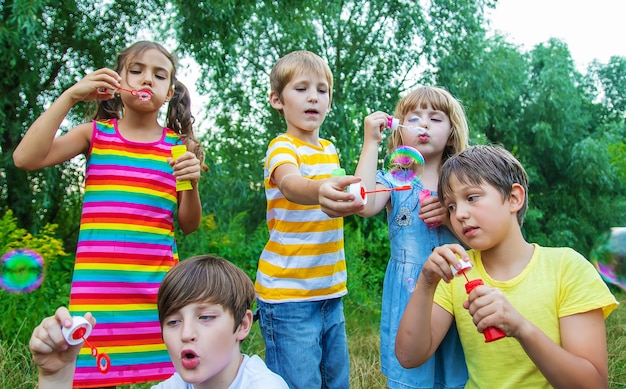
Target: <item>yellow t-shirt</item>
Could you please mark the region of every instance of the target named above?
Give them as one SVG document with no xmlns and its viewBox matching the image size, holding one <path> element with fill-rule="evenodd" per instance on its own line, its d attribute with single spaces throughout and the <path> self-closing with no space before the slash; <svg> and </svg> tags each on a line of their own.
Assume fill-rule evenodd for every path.
<svg viewBox="0 0 626 389">
<path fill-rule="evenodd" d="M 534 244 L 534 253 L 526 268 L 516 277 L 507 281 L 495 281 L 487 274 L 482 263 L 480 252 L 472 250 L 468 252 L 474 267 L 466 273 L 469 280 L 481 278 L 487 286 L 498 288 L 521 314 L 540 329 L 557 344 L 561 345 L 559 318 L 601 308 L 605 318 L 617 307 L 618 303 L 592 264 L 571 248 L 545 248 Z M 469 379 L 466 385 L 467 389 L 482 388 L 517 389 L 521 388 L 538 389 L 551 387 L 543 375 L 527 355 L 516 339 L 507 337 L 490 343 L 485 343 L 483 334 L 478 332 L 470 314 L 462 305 L 467 299 L 465 288 L 466 279 L 462 277 L 457 277 L 449 284 L 440 282 L 436 291 L 434 301 L 455 317 L 469 372 Z"/>
</svg>

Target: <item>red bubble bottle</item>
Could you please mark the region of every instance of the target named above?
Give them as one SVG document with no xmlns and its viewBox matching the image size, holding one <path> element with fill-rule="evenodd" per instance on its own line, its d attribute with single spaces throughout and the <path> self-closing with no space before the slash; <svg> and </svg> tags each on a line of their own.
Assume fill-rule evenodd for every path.
<svg viewBox="0 0 626 389">
<path fill-rule="evenodd" d="M 461 269 L 457 271 L 454 267 L 451 267 L 454 275 L 461 274 L 466 278 L 467 282 L 465 285 L 466 293 L 469 295 L 473 289 L 484 284 L 483 280 L 479 279 L 469 280 L 465 273 L 467 269 L 471 267 L 471 263 L 464 261 L 460 261 L 462 265 Z M 506 333 L 500 329 L 496 327 L 488 327 L 482 332 L 485 338 L 485 342 L 487 343 L 498 340 L 502 338 L 506 337 Z"/>
</svg>

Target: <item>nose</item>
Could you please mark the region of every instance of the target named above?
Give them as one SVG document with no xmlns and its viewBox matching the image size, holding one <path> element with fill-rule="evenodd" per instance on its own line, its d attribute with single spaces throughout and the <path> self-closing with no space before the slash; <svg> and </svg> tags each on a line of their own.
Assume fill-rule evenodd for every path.
<svg viewBox="0 0 626 389">
<path fill-rule="evenodd" d="M 181 335 L 181 340 L 184 342 L 193 342 L 197 339 L 197 335 L 195 327 L 192 323 L 187 322 L 183 322 L 182 326 Z"/>
<path fill-rule="evenodd" d="M 318 100 L 318 94 L 317 90 L 313 89 L 311 89 L 307 95 L 308 101 L 313 102 L 317 102 Z"/>
<path fill-rule="evenodd" d="M 151 86 L 153 85 L 153 79 L 154 75 L 152 73 L 146 72 L 144 75 L 142 82 L 142 85 L 146 85 Z"/>
<path fill-rule="evenodd" d="M 462 203 L 457 203 L 454 212 L 454 217 L 456 220 L 461 221 L 466 220 L 469 216 L 469 207 Z"/>
</svg>

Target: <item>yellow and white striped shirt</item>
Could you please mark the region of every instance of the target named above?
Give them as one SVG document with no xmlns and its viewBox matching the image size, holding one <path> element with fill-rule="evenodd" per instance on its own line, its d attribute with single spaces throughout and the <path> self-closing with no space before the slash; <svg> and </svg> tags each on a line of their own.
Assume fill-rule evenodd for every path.
<svg viewBox="0 0 626 389">
<path fill-rule="evenodd" d="M 255 287 L 258 297 L 261 301 L 273 303 L 279 302 L 316 301 L 339 297 L 347 293 L 346 285 L 347 275 L 344 253 L 343 218 L 331 218 L 322 211 L 319 205 L 303 205 L 291 202 L 285 198 L 271 179 L 274 170 L 279 166 L 286 163 L 294 164 L 298 167 L 302 176 L 314 180 L 330 178 L 332 170 L 339 167 L 339 160 L 334 144 L 321 138 L 317 146 L 302 141 L 288 134 L 282 134 L 270 142 L 266 155 L 264 170 L 264 180 L 267 202 L 267 222 L 269 233 L 269 239 L 260 257 L 256 278 Z"/>
</svg>

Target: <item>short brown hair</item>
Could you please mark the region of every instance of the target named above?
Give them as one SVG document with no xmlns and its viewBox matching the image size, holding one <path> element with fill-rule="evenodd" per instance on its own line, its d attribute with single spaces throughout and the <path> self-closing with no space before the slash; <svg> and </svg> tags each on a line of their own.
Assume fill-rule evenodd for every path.
<svg viewBox="0 0 626 389">
<path fill-rule="evenodd" d="M 238 267 L 223 258 L 211 255 L 200 255 L 183 260 L 173 267 L 166 275 L 159 288 L 157 302 L 160 326 L 163 327 L 165 318 L 181 309 L 188 304 L 201 302 L 220 305 L 234 316 L 236 330 L 247 311 L 251 306 L 255 298 L 254 286 L 250 278 Z"/>
<path fill-rule="evenodd" d="M 499 145 L 477 145 L 470 147 L 447 160 L 442 167 L 438 183 L 438 193 L 441 204 L 445 204 L 445 200 L 451 196 L 450 178 L 454 175 L 461 183 L 469 183 L 474 185 L 487 184 L 491 185 L 498 190 L 505 200 L 510 197 L 513 184 L 518 184 L 522 186 L 525 192 L 524 203 L 517 213 L 518 222 L 521 228 L 528 205 L 528 189 L 529 183 L 527 174 L 521 163 L 508 151 Z"/>
<path fill-rule="evenodd" d="M 329 89 L 329 105 L 332 101 L 333 75 L 327 62 L 316 54 L 305 50 L 291 52 L 279 59 L 273 67 L 270 74 L 270 81 L 271 91 L 275 93 L 282 100 L 282 93 L 285 87 L 297 74 L 308 72 L 312 72 L 326 78 Z"/>
</svg>

